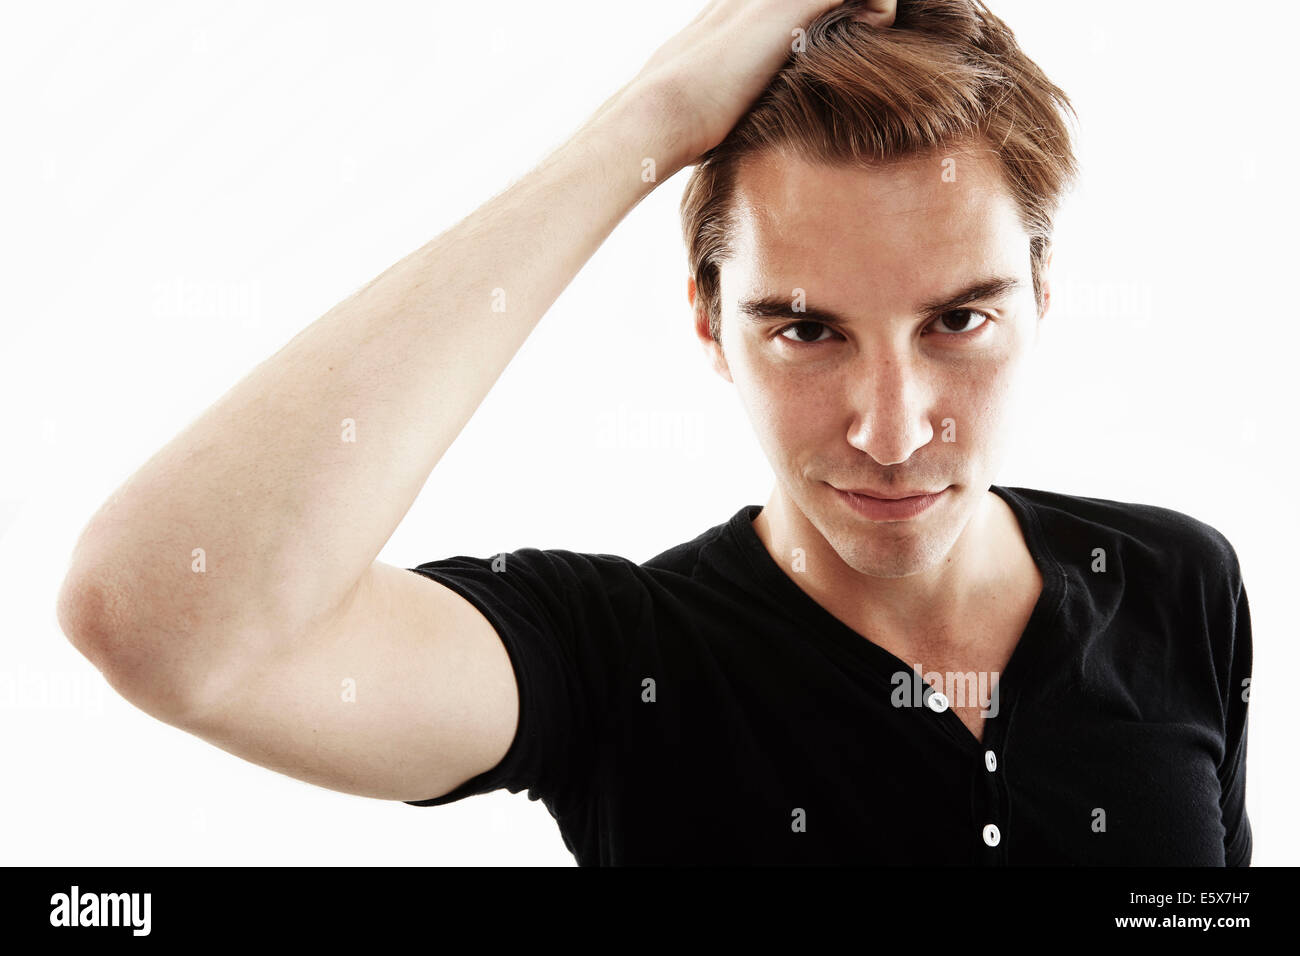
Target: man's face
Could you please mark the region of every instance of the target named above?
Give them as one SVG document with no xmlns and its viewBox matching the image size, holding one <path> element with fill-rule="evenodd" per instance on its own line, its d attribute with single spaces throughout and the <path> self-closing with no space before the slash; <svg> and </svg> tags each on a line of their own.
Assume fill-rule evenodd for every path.
<svg viewBox="0 0 1300 956">
<path fill-rule="evenodd" d="M 695 326 L 721 376 L 734 383 L 788 502 L 792 526 L 806 518 L 848 565 L 863 574 L 896 578 L 935 566 L 948 554 L 970 519 L 980 513 L 1000 460 L 1020 372 L 1038 331 L 1028 239 L 989 155 L 956 152 L 948 159 L 913 159 L 872 170 L 837 169 L 769 154 L 754 159 L 738 175 L 736 255 L 721 268 L 721 352 L 709 337 L 702 314 Z M 914 490 L 948 489 L 928 511 L 907 520 L 872 520 L 851 508 L 835 489 L 870 489 L 895 496 Z M 989 295 L 952 298 L 974 284 L 1000 278 L 1014 280 L 1013 289 Z M 836 314 L 844 324 L 824 324 L 816 309 Z M 797 311 L 797 290 L 802 290 L 805 311 Z M 751 305 L 768 298 L 766 310 Z"/>
</svg>

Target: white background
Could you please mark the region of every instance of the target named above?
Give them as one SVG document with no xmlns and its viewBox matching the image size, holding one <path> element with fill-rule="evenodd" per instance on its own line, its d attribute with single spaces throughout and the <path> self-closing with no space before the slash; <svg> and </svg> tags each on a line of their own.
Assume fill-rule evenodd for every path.
<svg viewBox="0 0 1300 956">
<path fill-rule="evenodd" d="M 53 607 L 73 544 L 87 518 L 136 468 L 253 367 L 336 303 L 532 168 L 699 11 L 705 0 L 560 0 L 548 3 L 45 3 L 8 6 L 0 46 L 5 147 L 0 153 L 0 261 L 4 330 L 0 388 L 9 440 L 0 479 L 0 581 L 4 582 L 0 671 L 0 854 L 10 864 L 574 864 L 543 804 L 503 791 L 435 809 L 345 795 L 265 771 L 156 720 L 117 696 L 59 632 Z M 1255 625 L 1248 797 L 1257 865 L 1299 863 L 1294 731 L 1286 674 L 1297 674 L 1293 412 L 1296 350 L 1295 5 L 1281 0 L 1232 6 L 1183 0 L 1123 4 L 990 0 L 1029 54 L 1071 97 L 1080 116 L 1082 180 L 1058 221 L 1054 293 L 1018 435 L 997 483 L 1172 507 L 1216 526 L 1240 555 Z M 730 387 L 707 369 L 691 331 L 677 211 L 685 170 L 638 206 L 556 302 L 437 469 L 380 558 L 397 565 L 532 546 L 615 553 L 641 561 L 730 517 L 742 504 L 765 503 L 774 479 Z M 637 440 L 638 415 L 655 440 Z"/>
</svg>

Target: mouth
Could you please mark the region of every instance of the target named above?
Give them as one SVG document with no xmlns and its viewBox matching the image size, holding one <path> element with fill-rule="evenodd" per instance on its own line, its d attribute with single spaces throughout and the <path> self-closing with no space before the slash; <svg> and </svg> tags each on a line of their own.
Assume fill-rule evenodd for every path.
<svg viewBox="0 0 1300 956">
<path fill-rule="evenodd" d="M 899 493 L 889 494 L 868 489 L 837 489 L 838 490 L 851 494 L 872 498 L 876 500 L 891 501 L 915 497 L 922 497 L 940 494 L 946 488 L 941 488 L 933 490 L 918 490 L 906 491 Z"/>
<path fill-rule="evenodd" d="M 941 501 L 951 486 L 947 486 L 936 491 L 923 490 L 889 495 L 875 494 L 863 491 L 844 490 L 828 484 L 844 502 L 858 514 L 872 521 L 885 522 L 910 520 L 924 514 Z"/>
</svg>

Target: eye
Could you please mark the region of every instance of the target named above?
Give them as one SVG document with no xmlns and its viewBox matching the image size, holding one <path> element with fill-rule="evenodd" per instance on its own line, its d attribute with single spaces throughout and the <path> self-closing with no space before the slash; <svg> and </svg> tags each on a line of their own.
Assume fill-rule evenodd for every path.
<svg viewBox="0 0 1300 956">
<path fill-rule="evenodd" d="M 810 320 L 793 323 L 778 330 L 777 335 L 796 345 L 805 345 L 818 344 L 818 339 L 808 340 L 788 338 L 785 334 L 788 330 L 799 329 L 806 331 L 815 331 L 819 329 L 826 331 L 832 331 L 829 326 L 819 322 Z"/>
<path fill-rule="evenodd" d="M 972 328 L 956 329 L 942 327 L 943 323 L 950 317 L 962 317 L 966 316 L 979 317 L 984 321 L 990 318 L 987 313 L 971 309 L 956 309 L 945 313 L 936 320 L 935 327 L 944 335 L 960 335 L 972 333 L 982 327 L 986 323 L 982 320 Z M 957 324 L 967 324 L 959 318 Z"/>
<path fill-rule="evenodd" d="M 932 325 L 944 336 L 976 335 L 990 317 L 986 312 L 970 309 L 955 309 L 942 314 Z M 777 331 L 777 335 L 786 341 L 797 346 L 816 345 L 830 340 L 821 338 L 821 332 L 829 332 L 833 335 L 837 335 L 831 327 L 823 323 L 811 320 L 806 320 L 786 325 Z M 968 325 L 977 317 L 979 321 L 974 327 L 952 329 L 948 324 Z M 796 329 L 798 338 L 790 337 L 785 334 Z M 813 335 L 813 338 L 805 338 L 804 335 Z M 949 322 L 955 316 L 955 321 Z"/>
</svg>

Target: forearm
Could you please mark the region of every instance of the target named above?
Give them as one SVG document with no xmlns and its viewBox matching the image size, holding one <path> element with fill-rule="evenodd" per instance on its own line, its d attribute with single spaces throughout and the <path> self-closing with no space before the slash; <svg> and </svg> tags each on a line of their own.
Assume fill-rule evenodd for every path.
<svg viewBox="0 0 1300 956">
<path fill-rule="evenodd" d="M 642 181 L 641 159 L 657 155 L 652 101 L 615 95 L 578 132 L 530 173 L 326 313 L 257 367 L 142 467 L 95 515 L 79 542 L 61 601 L 60 619 L 95 617 L 88 627 L 128 658 L 152 658 L 163 641 L 203 641 L 203 651 L 184 655 L 217 664 L 251 634 L 287 641 L 337 606 L 383 548 L 430 474 L 538 321 L 615 226 L 656 184 Z M 202 549 L 203 573 L 193 569 L 197 549 Z M 660 181 L 676 168 L 664 161 Z M 64 598 L 79 606 L 68 614 Z"/>
</svg>

